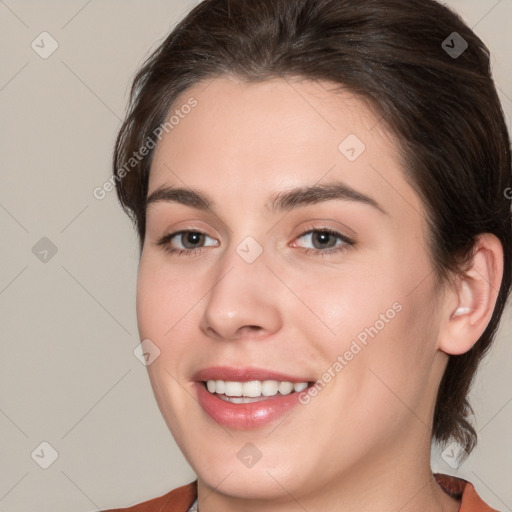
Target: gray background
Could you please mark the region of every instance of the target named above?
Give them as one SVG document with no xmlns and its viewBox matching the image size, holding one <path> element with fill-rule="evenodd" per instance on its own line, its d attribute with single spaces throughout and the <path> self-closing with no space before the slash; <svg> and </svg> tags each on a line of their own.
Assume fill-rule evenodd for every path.
<svg viewBox="0 0 512 512">
<path fill-rule="evenodd" d="M 195 478 L 168 431 L 156 405 L 144 366 L 132 353 L 138 343 L 135 309 L 135 288 L 137 264 L 137 240 L 129 222 L 117 204 L 114 191 L 98 201 L 91 192 L 108 178 L 114 137 L 123 117 L 130 80 L 147 55 L 196 1 L 173 0 L 43 1 L 0 0 L 0 94 L 1 152 L 0 227 L 1 231 L 0 306 L 2 340 L 0 366 L 0 413 L 1 445 L 0 512 L 81 512 L 133 504 L 164 493 Z M 511 351 L 512 315 L 508 307 L 494 349 L 481 368 L 471 396 L 480 440 L 476 449 L 462 465 L 454 469 L 435 451 L 432 469 L 469 479 L 486 502 L 503 511 L 512 511 L 512 403 Z M 493 52 L 493 70 L 510 128 L 512 105 L 512 71 L 511 0 L 453 0 L 446 3 L 458 10 Z M 59 46 L 46 60 L 30 46 L 34 40 L 40 53 L 49 52 L 52 41 L 41 33 L 46 30 Z M 59 456 L 46 470 L 39 465 L 51 462 L 51 449 L 40 443 L 48 442 Z"/>
</svg>

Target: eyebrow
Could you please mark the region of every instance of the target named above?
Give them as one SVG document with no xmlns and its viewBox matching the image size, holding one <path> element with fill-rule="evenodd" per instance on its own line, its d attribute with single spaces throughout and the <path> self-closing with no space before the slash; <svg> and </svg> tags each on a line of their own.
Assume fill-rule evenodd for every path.
<svg viewBox="0 0 512 512">
<path fill-rule="evenodd" d="M 290 190 L 282 191 L 272 194 L 265 206 L 269 212 L 274 213 L 288 211 L 309 205 L 316 204 L 332 200 L 339 200 L 359 202 L 370 206 L 387 215 L 387 213 L 376 200 L 364 194 L 341 182 L 335 182 L 326 184 L 298 187 Z M 215 202 L 202 192 L 189 188 L 167 187 L 160 187 L 149 195 L 146 202 L 146 206 L 159 202 L 172 202 L 203 210 L 215 211 Z"/>
</svg>

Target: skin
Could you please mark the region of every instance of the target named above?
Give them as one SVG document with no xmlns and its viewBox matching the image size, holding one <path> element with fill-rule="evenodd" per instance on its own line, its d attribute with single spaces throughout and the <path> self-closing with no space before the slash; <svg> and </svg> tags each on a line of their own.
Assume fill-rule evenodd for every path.
<svg viewBox="0 0 512 512">
<path fill-rule="evenodd" d="M 501 278 L 501 245 L 492 235 L 483 235 L 467 280 L 454 280 L 453 286 L 436 287 L 426 240 L 425 210 L 415 190 L 406 182 L 401 169 L 397 142 L 364 101 L 346 92 L 333 92 L 332 83 L 275 79 L 251 85 L 226 77 L 194 85 L 176 102 L 174 109 L 193 95 L 199 104 L 157 144 L 150 176 L 148 195 L 164 185 L 197 189 L 209 196 L 216 206 L 206 211 L 173 202 L 158 201 L 147 206 L 147 230 L 138 273 L 137 312 L 141 339 L 149 338 L 160 349 L 160 356 L 147 368 L 157 403 L 173 436 L 198 476 L 199 511 L 252 511 L 446 511 L 455 512 L 461 504 L 445 494 L 435 482 L 430 469 L 431 427 L 436 393 L 450 354 L 468 351 L 489 322 Z M 364 328 L 371 326 L 396 302 L 403 308 L 307 405 L 300 405 L 283 419 L 250 431 L 227 428 L 214 422 L 196 402 L 192 376 L 199 369 L 216 365 L 260 367 L 319 380 Z M 264 208 L 272 193 L 296 187 L 340 181 L 375 200 L 384 211 L 354 200 L 335 200 L 304 206 L 287 212 L 271 213 Z M 208 235 L 196 245 L 196 255 L 173 255 L 157 243 L 164 235 L 190 228 Z M 330 254 L 304 232 L 328 227 L 356 240 L 356 244 Z M 264 249 L 261 255 L 250 265 L 240 257 L 235 248 L 249 235 Z M 351 163 L 337 147 L 351 133 L 366 145 L 365 151 Z M 246 468 L 236 454 L 249 441 L 263 454 L 254 467 Z M 187 240 L 177 236 L 169 246 L 180 249 Z M 335 237 L 328 242 L 338 246 L 344 243 Z"/>
</svg>

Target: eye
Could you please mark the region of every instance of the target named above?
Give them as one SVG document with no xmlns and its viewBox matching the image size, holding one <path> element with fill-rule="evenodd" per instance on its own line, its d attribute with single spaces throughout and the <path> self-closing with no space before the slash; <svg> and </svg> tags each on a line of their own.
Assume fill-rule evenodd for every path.
<svg viewBox="0 0 512 512">
<path fill-rule="evenodd" d="M 312 244 L 313 248 L 304 247 L 303 245 L 298 245 L 298 246 L 303 248 L 307 254 L 323 254 L 341 251 L 355 245 L 355 241 L 336 231 L 329 228 L 312 228 L 300 235 L 296 240 L 304 239 L 307 244 Z M 293 246 L 297 246 L 294 242 Z"/>
<path fill-rule="evenodd" d="M 339 252 L 355 245 L 355 241 L 336 231 L 329 228 L 312 228 L 301 234 L 296 240 L 304 239 L 307 243 L 313 244 L 313 248 L 304 247 L 303 245 L 295 243 L 291 244 L 292 247 L 301 247 L 306 254 L 325 255 L 330 253 Z M 204 251 L 207 246 L 219 246 L 218 241 L 199 231 L 193 230 L 181 230 L 166 235 L 157 241 L 157 245 L 162 246 L 166 252 L 178 255 L 198 255 Z M 212 242 L 204 244 L 207 239 L 211 240 Z"/>
<path fill-rule="evenodd" d="M 183 230 L 172 233 L 166 235 L 157 242 L 157 245 L 163 246 L 166 251 L 172 254 L 182 255 L 183 254 L 199 253 L 205 246 L 217 246 L 218 242 L 204 233 L 193 230 Z M 205 243 L 205 239 L 209 239 L 214 242 L 202 247 L 200 246 Z"/>
</svg>

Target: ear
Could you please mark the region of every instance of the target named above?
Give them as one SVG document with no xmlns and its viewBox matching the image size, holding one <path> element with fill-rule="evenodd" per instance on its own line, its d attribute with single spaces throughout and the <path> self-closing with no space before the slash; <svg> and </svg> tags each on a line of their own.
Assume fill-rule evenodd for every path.
<svg viewBox="0 0 512 512">
<path fill-rule="evenodd" d="M 446 311 L 439 332 L 438 345 L 439 349 L 450 355 L 459 355 L 469 351 L 478 340 L 487 326 L 492 316 L 501 284 L 503 273 L 503 249 L 501 243 L 497 237 L 489 233 L 479 235 L 475 244 L 474 256 L 466 269 L 465 276 L 456 276 L 454 286 L 447 290 L 445 298 Z"/>
</svg>

